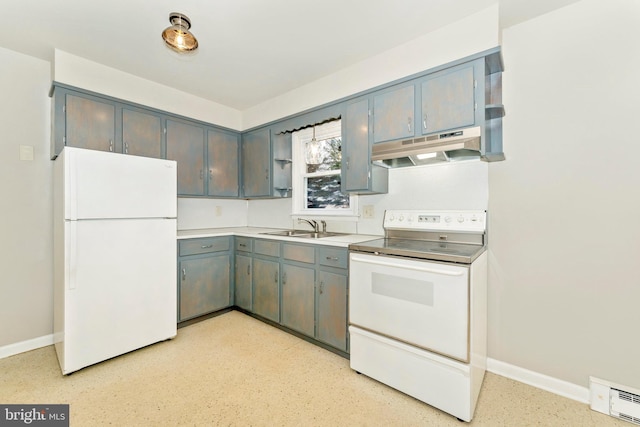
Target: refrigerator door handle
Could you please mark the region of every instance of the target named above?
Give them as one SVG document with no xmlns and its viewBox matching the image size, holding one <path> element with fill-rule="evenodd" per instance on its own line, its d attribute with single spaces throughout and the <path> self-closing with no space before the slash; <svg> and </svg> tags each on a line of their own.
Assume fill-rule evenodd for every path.
<svg viewBox="0 0 640 427">
<path fill-rule="evenodd" d="M 68 274 L 68 285 L 70 290 L 76 289 L 76 269 L 74 260 L 76 260 L 77 254 L 77 225 L 76 221 L 68 221 L 68 229 L 69 233 L 67 245 L 68 245 L 69 255 L 66 259 L 67 264 L 65 267 L 67 271 L 66 274 Z"/>
</svg>

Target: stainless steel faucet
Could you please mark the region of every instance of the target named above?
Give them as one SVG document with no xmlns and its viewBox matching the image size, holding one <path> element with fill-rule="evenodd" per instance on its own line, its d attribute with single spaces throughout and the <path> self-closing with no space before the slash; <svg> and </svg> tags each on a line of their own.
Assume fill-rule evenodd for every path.
<svg viewBox="0 0 640 427">
<path fill-rule="evenodd" d="M 305 222 L 309 224 L 314 230 L 315 233 L 319 232 L 319 226 L 316 220 L 309 220 L 302 218 L 298 218 L 298 223 Z"/>
<path fill-rule="evenodd" d="M 327 230 L 327 225 L 326 221 L 322 220 L 320 221 L 322 225 L 322 232 L 326 232 Z"/>
</svg>

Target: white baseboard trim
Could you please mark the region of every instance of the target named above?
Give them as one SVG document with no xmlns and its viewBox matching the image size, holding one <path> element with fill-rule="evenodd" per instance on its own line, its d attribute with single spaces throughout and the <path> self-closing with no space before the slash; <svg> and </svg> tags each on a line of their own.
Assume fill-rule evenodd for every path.
<svg viewBox="0 0 640 427">
<path fill-rule="evenodd" d="M 9 357 L 14 355 L 33 350 L 50 345 L 54 345 L 54 338 L 53 333 L 49 335 L 43 336 L 29 340 L 24 341 L 0 347 L 0 359 Z"/>
<path fill-rule="evenodd" d="M 548 376 L 493 359 L 487 358 L 487 370 L 491 372 L 532 386 L 579 402 L 588 404 L 590 399 L 590 393 L 588 388 L 584 387 Z"/>
</svg>

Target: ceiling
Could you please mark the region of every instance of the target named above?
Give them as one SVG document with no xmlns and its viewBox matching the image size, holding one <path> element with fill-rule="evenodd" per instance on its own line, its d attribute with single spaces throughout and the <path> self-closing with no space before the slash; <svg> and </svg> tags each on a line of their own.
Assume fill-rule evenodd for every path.
<svg viewBox="0 0 640 427">
<path fill-rule="evenodd" d="M 0 46 L 51 61 L 54 48 L 181 90 L 241 111 L 348 66 L 499 3 L 501 28 L 507 27 L 578 0 L 399 0 L 213 0 L 0 0 L 4 16 Z M 191 20 L 193 33 L 198 39 L 200 47 L 195 54 L 181 56 L 165 47 L 159 34 L 169 25 L 169 12 L 185 13 Z"/>
</svg>

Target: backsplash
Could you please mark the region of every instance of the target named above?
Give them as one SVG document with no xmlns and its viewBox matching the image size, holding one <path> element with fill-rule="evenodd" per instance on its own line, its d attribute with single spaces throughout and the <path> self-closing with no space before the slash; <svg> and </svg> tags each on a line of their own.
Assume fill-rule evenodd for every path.
<svg viewBox="0 0 640 427">
<path fill-rule="evenodd" d="M 382 226 L 383 217 L 385 209 L 419 209 L 442 210 L 488 209 L 488 163 L 480 161 L 468 161 L 455 163 L 441 164 L 420 167 L 393 169 L 389 171 L 389 194 L 359 196 L 360 217 L 357 221 L 326 217 L 327 230 L 341 232 L 380 235 L 384 233 Z M 297 224 L 296 217 L 291 217 L 292 199 L 239 200 L 229 199 L 200 199 L 178 198 L 178 226 L 180 230 L 189 229 L 248 226 L 257 227 L 286 228 L 307 228 L 305 224 Z M 362 213 L 365 206 L 373 206 L 373 217 L 363 218 Z"/>
</svg>

